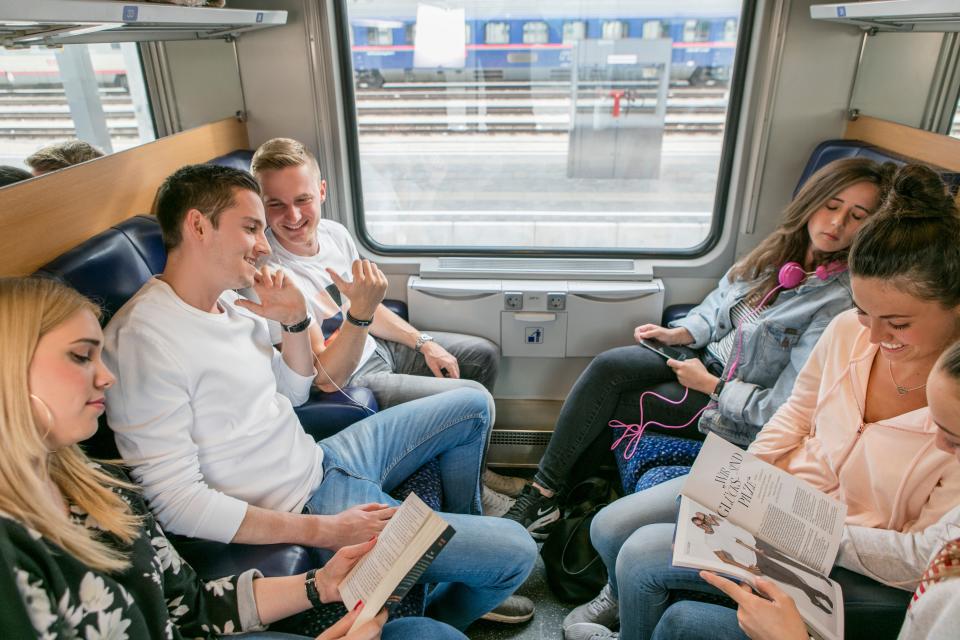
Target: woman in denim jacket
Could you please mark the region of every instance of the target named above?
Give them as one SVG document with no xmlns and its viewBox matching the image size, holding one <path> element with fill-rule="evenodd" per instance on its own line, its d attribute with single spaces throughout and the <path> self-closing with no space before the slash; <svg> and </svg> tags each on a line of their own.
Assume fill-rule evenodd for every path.
<svg viewBox="0 0 960 640">
<path fill-rule="evenodd" d="M 845 271 L 846 255 L 856 232 L 886 194 L 893 167 L 859 157 L 831 162 L 813 175 L 786 209 L 781 225 L 745 258 L 731 268 L 705 300 L 669 328 L 649 324 L 636 327 L 634 337 L 682 347 L 685 360 L 668 359 L 639 345 L 610 349 L 595 358 L 574 385 L 561 410 L 553 436 L 531 485 L 526 486 L 506 517 L 522 523 L 534 538 L 546 538 L 550 527 L 560 516 L 556 495 L 565 490 L 579 460 L 596 441 L 606 446 L 608 426 L 622 425 L 632 439 L 627 452 L 641 443 L 643 458 L 654 466 L 675 464 L 670 437 L 638 437 L 646 423 L 667 425 L 687 425 L 667 432 L 700 441 L 709 430 L 745 447 L 779 406 L 787 399 L 797 374 L 823 330 L 834 316 L 852 306 L 849 278 Z M 819 268 L 819 275 L 807 277 L 794 288 L 777 290 L 779 270 L 786 262 L 798 262 L 797 271 L 812 272 Z M 641 395 L 650 390 L 668 399 L 645 396 L 641 405 Z M 683 441 L 692 449 L 700 442 Z M 641 423 L 628 426 L 618 421 Z"/>
</svg>

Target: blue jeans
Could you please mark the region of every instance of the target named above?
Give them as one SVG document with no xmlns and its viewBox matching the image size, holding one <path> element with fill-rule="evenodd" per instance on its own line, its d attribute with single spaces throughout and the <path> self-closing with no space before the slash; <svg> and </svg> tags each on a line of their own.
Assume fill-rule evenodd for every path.
<svg viewBox="0 0 960 640">
<path fill-rule="evenodd" d="M 422 576 L 421 582 L 437 584 L 427 598 L 427 614 L 461 630 L 499 604 L 527 579 L 537 555 L 536 545 L 522 526 L 510 520 L 480 516 L 479 476 L 490 427 L 486 394 L 470 389 L 460 389 L 399 405 L 368 418 L 319 443 L 324 451 L 324 478 L 303 509 L 305 513 L 331 515 L 358 504 L 375 502 L 398 505 L 388 492 L 427 462 L 438 458 L 443 490 L 443 518 L 456 530 L 455 535 Z"/>
<path fill-rule="evenodd" d="M 737 610 L 713 604 L 691 601 L 680 601 L 670 606 L 663 615 L 652 636 L 652 640 L 748 640 L 748 636 L 741 630 L 737 621 Z"/>
<path fill-rule="evenodd" d="M 647 639 L 651 637 L 669 603 L 671 591 L 679 589 L 721 594 L 700 578 L 696 570 L 672 567 L 672 545 L 677 512 L 677 497 L 685 477 L 679 477 L 667 482 L 617 500 L 600 511 L 591 523 L 591 541 L 606 565 L 612 590 L 619 603 L 621 634 L 621 640 Z"/>
<path fill-rule="evenodd" d="M 465 640 L 466 636 L 459 631 L 443 623 L 426 618 L 412 618 L 408 617 L 390 621 L 383 627 L 381 640 Z M 245 640 L 312 640 L 312 637 L 276 632 L 265 631 L 267 632 L 254 632 L 228 637 Z"/>
</svg>

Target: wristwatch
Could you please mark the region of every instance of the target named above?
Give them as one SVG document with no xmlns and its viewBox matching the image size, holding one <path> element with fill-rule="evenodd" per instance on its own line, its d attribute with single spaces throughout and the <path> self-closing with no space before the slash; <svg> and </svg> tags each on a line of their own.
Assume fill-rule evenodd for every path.
<svg viewBox="0 0 960 640">
<path fill-rule="evenodd" d="M 714 399 L 718 401 L 726 382 L 723 378 L 720 378 L 711 395 L 711 396 Z"/>
<path fill-rule="evenodd" d="M 303 320 L 291 325 L 286 325 L 280 322 L 280 325 L 283 331 L 289 333 L 298 333 L 302 332 L 308 328 L 312 321 L 312 317 L 308 314 Z"/>
<path fill-rule="evenodd" d="M 317 569 L 312 569 L 306 573 L 305 584 L 306 594 L 311 604 L 314 608 L 318 608 L 323 605 L 316 584 L 316 579 Z"/>
<path fill-rule="evenodd" d="M 348 310 L 345 315 L 346 319 L 349 323 L 359 327 L 364 328 L 368 327 L 373 323 L 373 318 L 366 320 L 361 320 L 352 315 L 350 311 Z"/>
<path fill-rule="evenodd" d="M 414 348 L 415 352 L 420 353 L 422 348 L 425 343 L 429 342 L 434 341 L 433 337 L 425 333 L 421 333 L 418 337 L 415 344 Z"/>
</svg>

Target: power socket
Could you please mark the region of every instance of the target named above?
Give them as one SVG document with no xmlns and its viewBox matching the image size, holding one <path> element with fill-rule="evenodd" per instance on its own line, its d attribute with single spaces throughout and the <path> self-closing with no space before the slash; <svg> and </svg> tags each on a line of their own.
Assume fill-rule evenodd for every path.
<svg viewBox="0 0 960 640">
<path fill-rule="evenodd" d="M 523 292 L 504 292 L 504 308 L 507 310 L 522 310 L 523 306 Z"/>
<path fill-rule="evenodd" d="M 561 311 L 565 310 L 566 302 L 566 293 L 547 293 L 547 311 Z"/>
</svg>

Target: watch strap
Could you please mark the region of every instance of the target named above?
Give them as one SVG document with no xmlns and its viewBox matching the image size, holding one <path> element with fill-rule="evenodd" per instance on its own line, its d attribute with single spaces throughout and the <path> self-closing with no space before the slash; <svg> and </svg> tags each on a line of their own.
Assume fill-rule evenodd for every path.
<svg viewBox="0 0 960 640">
<path fill-rule="evenodd" d="M 359 319 L 352 315 L 349 309 L 345 314 L 345 318 L 349 323 L 362 328 L 369 327 L 373 321 L 373 317 L 368 320 L 363 320 Z"/>
<path fill-rule="evenodd" d="M 418 337 L 414 346 L 415 353 L 421 353 L 422 348 L 425 343 L 429 342 L 434 341 L 434 338 L 428 334 L 422 333 Z"/>
<path fill-rule="evenodd" d="M 315 608 L 321 607 L 323 603 L 320 598 L 316 583 L 316 576 L 318 569 L 315 568 L 308 571 L 306 575 L 305 584 L 306 594 L 312 606 Z"/>
<path fill-rule="evenodd" d="M 712 393 L 711 392 L 711 397 L 718 401 L 726 382 L 723 378 L 720 378 Z"/>
<path fill-rule="evenodd" d="M 280 322 L 280 325 L 283 331 L 289 333 L 298 333 L 302 332 L 308 328 L 312 321 L 312 317 L 308 314 L 303 320 L 291 325 L 286 325 Z"/>
</svg>

